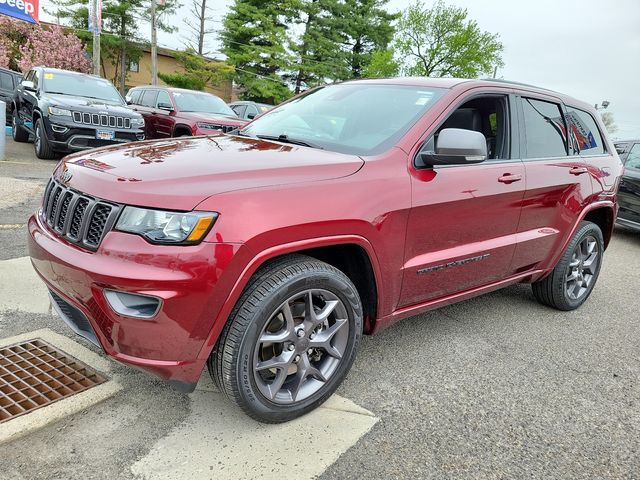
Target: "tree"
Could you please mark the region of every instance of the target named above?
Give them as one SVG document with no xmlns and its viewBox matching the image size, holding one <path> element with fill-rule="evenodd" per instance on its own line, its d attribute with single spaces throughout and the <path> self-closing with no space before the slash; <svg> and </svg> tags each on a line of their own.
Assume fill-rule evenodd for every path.
<svg viewBox="0 0 640 480">
<path fill-rule="evenodd" d="M 387 48 L 393 37 L 394 32 L 393 21 L 397 19 L 398 15 L 387 12 L 385 8 L 389 0 L 343 0 L 339 14 L 341 22 L 342 42 L 349 71 L 348 78 L 362 78 L 364 68 L 370 63 L 372 52 L 376 50 L 383 50 Z"/>
<path fill-rule="evenodd" d="M 451 6 L 447 6 L 440 0 L 429 9 L 419 0 L 405 11 L 398 23 L 395 41 L 395 48 L 401 61 L 403 73 L 410 75 L 442 77 L 446 76 L 468 78 L 476 78 L 483 74 L 490 75 L 494 68 L 503 66 L 502 55 L 503 47 L 497 34 L 492 34 L 481 30 L 475 21 L 467 19 L 467 9 Z"/>
<path fill-rule="evenodd" d="M 291 70 L 292 58 L 286 47 L 288 45 L 287 26 L 286 21 L 293 16 L 290 0 L 235 0 L 223 22 L 223 29 L 220 36 L 222 44 L 222 52 L 227 56 L 229 64 L 234 66 L 236 70 L 235 80 L 242 89 L 242 98 L 269 103 L 278 103 L 292 95 L 281 75 Z"/>
<path fill-rule="evenodd" d="M 323 83 L 328 80 L 334 80 L 348 77 L 348 68 L 341 47 L 341 31 L 340 6 L 338 0 L 299 0 L 297 9 L 299 13 L 298 22 L 302 23 L 303 27 L 301 38 L 293 38 L 289 45 L 296 58 L 296 67 L 292 77 L 294 85 L 294 93 L 298 93 L 304 88 L 312 87 Z"/>
<path fill-rule="evenodd" d="M 394 58 L 394 53 L 393 49 L 387 49 L 383 50 L 376 50 L 372 52 L 369 64 L 363 69 L 363 76 L 366 78 L 389 78 L 398 76 L 400 68 L 400 66 Z"/>
<path fill-rule="evenodd" d="M 608 111 L 601 114 L 602 120 L 609 134 L 613 134 L 617 132 L 618 131 L 618 127 L 614 119 L 613 113 Z"/>
<path fill-rule="evenodd" d="M 194 50 L 200 55 L 205 55 L 205 36 L 216 31 L 207 25 L 212 19 L 210 13 L 211 9 L 206 0 L 191 0 L 189 11 L 189 17 L 183 21 L 189 31 L 188 38 L 186 42 L 187 47 Z"/>
<path fill-rule="evenodd" d="M 71 33 L 65 33 L 61 27 L 56 25 L 45 27 L 38 25 L 33 25 L 7 18 L 0 18 L 0 65 L 25 72 L 35 65 L 44 65 L 51 67 L 77 71 L 86 73 L 90 71 L 90 62 L 80 39 Z M 3 52 L 5 59 L 1 59 Z"/>
<path fill-rule="evenodd" d="M 174 73 L 165 73 L 159 72 L 158 77 L 169 85 L 180 88 L 185 88 L 197 90 L 204 90 L 206 86 L 213 86 L 218 84 L 222 81 L 230 78 L 234 73 L 234 68 L 226 63 L 217 61 L 212 61 L 196 54 L 194 49 L 176 53 L 176 59 L 185 69 L 185 73 L 172 72 Z"/>
<path fill-rule="evenodd" d="M 142 47 L 145 43 L 145 39 L 140 33 L 140 20 L 149 21 L 149 3 L 145 0 L 103 0 L 102 5 L 103 28 L 101 36 L 101 58 L 103 75 L 105 75 L 105 61 L 110 62 L 114 67 L 114 76 L 110 80 L 119 87 L 120 92 L 124 95 L 126 87 L 126 80 L 130 64 L 139 61 L 142 54 Z M 49 13 L 63 20 L 70 26 L 76 29 L 77 34 L 85 43 L 90 52 L 92 48 L 91 39 L 93 34 L 88 31 L 88 0 L 52 0 L 57 9 Z M 167 0 L 157 7 L 158 28 L 165 31 L 171 31 L 175 29 L 165 21 L 165 17 L 175 11 L 179 4 L 176 0 Z"/>
</svg>

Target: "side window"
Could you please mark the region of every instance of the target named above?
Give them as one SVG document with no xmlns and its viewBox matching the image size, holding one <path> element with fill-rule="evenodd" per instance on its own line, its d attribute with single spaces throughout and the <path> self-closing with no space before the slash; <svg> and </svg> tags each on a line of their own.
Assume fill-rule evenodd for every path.
<svg viewBox="0 0 640 480">
<path fill-rule="evenodd" d="M 244 104 L 240 104 L 238 105 L 234 105 L 232 108 L 237 115 L 241 118 L 244 118 L 244 114 L 246 109 L 246 105 Z"/>
<path fill-rule="evenodd" d="M 130 92 L 129 95 L 131 99 L 131 103 L 135 105 L 135 104 L 139 104 L 142 91 L 143 90 L 134 90 Z"/>
<path fill-rule="evenodd" d="M 40 81 L 41 80 L 40 75 L 40 71 L 34 70 L 34 74 L 32 78 L 32 80 L 34 83 L 34 87 L 37 91 L 38 90 Z"/>
<path fill-rule="evenodd" d="M 640 143 L 636 143 L 631 149 L 628 155 L 627 159 L 625 163 L 625 168 L 631 168 L 635 169 L 640 170 Z"/>
<path fill-rule="evenodd" d="M 606 153 L 604 146 L 602 137 L 595 121 L 590 114 L 582 110 L 567 106 L 567 122 L 569 126 L 569 130 L 570 138 L 574 153 L 584 155 L 596 155 Z"/>
<path fill-rule="evenodd" d="M 255 118 L 258 114 L 257 108 L 255 106 L 251 105 L 250 104 L 247 108 L 246 117 L 247 119 L 251 119 Z"/>
<path fill-rule="evenodd" d="M 4 90 L 10 91 L 13 90 L 13 84 L 12 77 L 9 73 L 1 72 L 0 73 L 0 88 Z"/>
<path fill-rule="evenodd" d="M 525 153 L 524 158 L 540 158 L 561 157 L 567 155 L 566 137 L 565 133 L 566 129 L 560 106 L 557 104 L 529 98 L 522 98 L 522 103 L 524 118 L 525 140 Z"/>
<path fill-rule="evenodd" d="M 431 152 L 435 153 L 437 149 L 437 140 L 441 130 L 451 128 L 470 130 L 482 133 L 485 138 L 487 146 L 487 158 L 494 160 L 507 160 L 511 158 L 510 153 L 509 103 L 507 97 L 502 95 L 489 95 L 485 96 L 478 96 L 467 101 L 451 112 L 447 118 L 429 138 L 424 143 L 419 153 Z M 420 168 L 426 167 L 418 154 L 415 161 L 415 167 Z"/>
<path fill-rule="evenodd" d="M 171 105 L 172 105 L 172 103 L 168 93 L 162 90 L 158 92 L 157 103 L 156 101 L 156 106 L 157 108 L 160 104 Z"/>
<path fill-rule="evenodd" d="M 145 106 L 151 108 L 155 108 L 156 103 L 156 99 L 158 91 L 156 90 L 144 90 L 144 92 L 141 96 L 140 103 L 140 105 Z"/>
</svg>

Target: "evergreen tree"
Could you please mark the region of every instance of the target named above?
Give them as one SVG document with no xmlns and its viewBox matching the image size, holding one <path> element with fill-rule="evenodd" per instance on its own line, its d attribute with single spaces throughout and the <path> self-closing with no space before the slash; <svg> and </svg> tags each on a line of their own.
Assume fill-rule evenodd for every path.
<svg viewBox="0 0 640 480">
<path fill-rule="evenodd" d="M 241 86 L 243 98 L 268 103 L 278 103 L 292 95 L 282 76 L 291 70 L 292 58 L 286 47 L 289 42 L 287 23 L 294 17 L 294 7 L 297 2 L 290 0 L 235 0 L 223 22 L 223 30 L 220 37 L 223 46 L 222 51 L 228 58 L 227 62 L 236 68 L 235 81 Z"/>
<path fill-rule="evenodd" d="M 393 37 L 394 31 L 393 23 L 400 15 L 389 13 L 386 9 L 389 0 L 344 0 L 341 4 L 341 10 L 339 16 L 342 26 L 342 42 L 345 52 L 350 78 L 359 78 L 363 76 L 363 71 L 370 62 L 373 51 L 387 49 Z"/>
<path fill-rule="evenodd" d="M 291 42 L 290 48 L 296 57 L 296 69 L 293 75 L 294 93 L 298 93 L 305 87 L 312 87 L 323 83 L 328 80 L 348 78 L 348 67 L 341 49 L 341 33 L 342 21 L 340 17 L 340 5 L 338 0 L 300 0 L 298 8 L 300 15 L 299 20 L 303 25 L 303 32 L 300 38 Z"/>
</svg>

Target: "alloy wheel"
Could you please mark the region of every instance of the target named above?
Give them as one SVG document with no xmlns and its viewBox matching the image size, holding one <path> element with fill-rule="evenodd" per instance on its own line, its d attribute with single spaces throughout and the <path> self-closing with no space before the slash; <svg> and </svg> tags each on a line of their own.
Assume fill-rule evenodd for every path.
<svg viewBox="0 0 640 480">
<path fill-rule="evenodd" d="M 588 291 L 595 277 L 600 259 L 600 254 L 598 244 L 596 240 L 592 235 L 588 235 L 577 244 L 573 252 L 571 260 L 567 268 L 565 279 L 565 291 L 568 297 L 573 300 L 577 300 L 584 296 Z"/>
<path fill-rule="evenodd" d="M 41 133 L 40 126 L 36 125 L 34 136 L 34 147 L 37 153 L 40 153 L 42 139 L 41 138 Z"/>
<path fill-rule="evenodd" d="M 280 404 L 291 404 L 304 400 L 320 390 L 336 371 L 346 351 L 349 337 L 349 321 L 346 307 L 336 295 L 324 289 L 309 289 L 289 297 L 272 314 L 264 326 L 256 344 L 254 353 L 253 372 L 254 379 L 262 395 L 269 401 Z"/>
</svg>

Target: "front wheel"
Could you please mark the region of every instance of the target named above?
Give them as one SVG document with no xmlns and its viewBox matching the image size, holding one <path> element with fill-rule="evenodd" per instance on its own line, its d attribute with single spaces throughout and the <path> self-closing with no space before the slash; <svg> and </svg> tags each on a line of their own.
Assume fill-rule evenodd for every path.
<svg viewBox="0 0 640 480">
<path fill-rule="evenodd" d="M 294 419 L 316 408 L 333 393 L 345 377 L 353 362 L 362 332 L 362 306 L 357 290 L 345 274 L 329 265 L 309 257 L 296 255 L 286 257 L 263 268 L 253 277 L 233 311 L 208 362 L 209 370 L 215 382 L 228 397 L 253 418 L 266 423 L 279 423 Z"/>
<path fill-rule="evenodd" d="M 34 148 L 36 156 L 40 159 L 52 159 L 56 156 L 46 135 L 43 120 L 40 118 L 38 118 L 35 124 L 34 137 Z"/>
<path fill-rule="evenodd" d="M 533 293 L 537 300 L 542 303 L 560 310 L 574 310 L 584 303 L 591 293 L 596 283 L 600 271 L 604 249 L 604 244 L 602 232 L 598 226 L 592 222 L 584 221 L 580 225 L 558 263 L 550 275 L 539 281 L 532 284 Z"/>
</svg>

